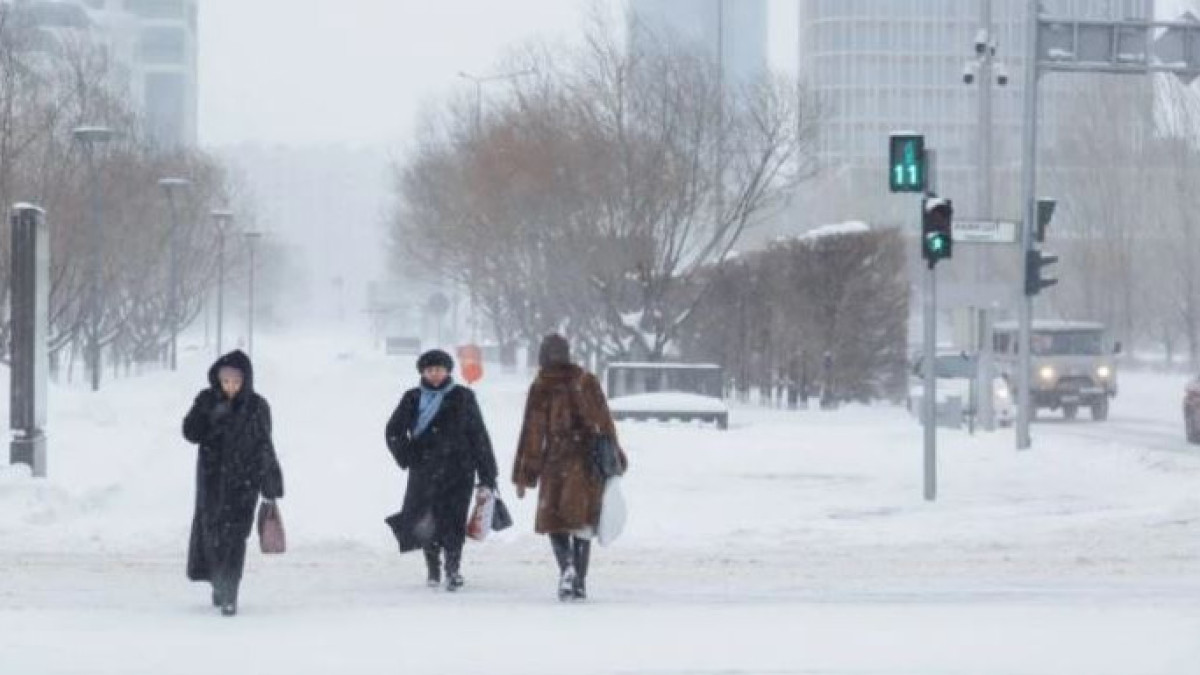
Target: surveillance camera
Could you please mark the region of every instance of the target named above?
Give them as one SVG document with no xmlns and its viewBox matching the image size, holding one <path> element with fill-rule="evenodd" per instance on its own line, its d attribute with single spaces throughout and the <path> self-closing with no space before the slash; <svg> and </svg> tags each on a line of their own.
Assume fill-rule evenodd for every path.
<svg viewBox="0 0 1200 675">
<path fill-rule="evenodd" d="M 964 83 L 969 85 L 974 83 L 976 74 L 975 64 L 971 63 L 964 64 L 964 67 L 962 77 Z"/>
<path fill-rule="evenodd" d="M 974 43 L 975 51 L 978 56 L 982 56 L 987 52 L 989 45 L 989 35 L 987 29 L 980 29 L 976 34 Z"/>
</svg>

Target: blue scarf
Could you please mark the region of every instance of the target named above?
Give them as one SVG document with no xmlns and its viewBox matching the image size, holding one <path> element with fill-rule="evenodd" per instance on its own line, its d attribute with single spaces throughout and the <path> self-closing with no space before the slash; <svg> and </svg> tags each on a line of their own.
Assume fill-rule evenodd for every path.
<svg viewBox="0 0 1200 675">
<path fill-rule="evenodd" d="M 439 389 L 434 389 L 426 386 L 424 382 L 420 385 L 420 397 L 418 407 L 418 414 L 412 434 L 414 438 L 422 434 L 428 427 L 440 409 L 443 401 L 448 393 L 455 388 L 456 384 L 451 379 Z"/>
</svg>

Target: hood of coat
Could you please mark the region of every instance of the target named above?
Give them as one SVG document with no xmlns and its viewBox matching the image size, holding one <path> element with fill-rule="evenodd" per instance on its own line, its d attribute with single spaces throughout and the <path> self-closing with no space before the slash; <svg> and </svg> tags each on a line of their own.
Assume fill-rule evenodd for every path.
<svg viewBox="0 0 1200 675">
<path fill-rule="evenodd" d="M 237 397 L 242 398 L 254 392 L 254 386 L 253 367 L 249 356 L 240 350 L 235 350 L 219 358 L 210 368 L 208 374 L 208 381 L 215 390 L 220 391 L 219 372 L 221 368 L 230 367 L 239 370 L 243 375 L 243 386 Z"/>
<path fill-rule="evenodd" d="M 581 377 L 584 372 L 582 367 L 575 364 L 566 363 L 568 364 L 559 364 L 541 368 L 538 374 L 538 379 L 544 384 L 553 386 L 560 385 L 566 385 L 576 381 Z"/>
<path fill-rule="evenodd" d="M 570 348 L 569 342 L 559 334 L 552 334 L 544 337 L 539 348 L 539 366 L 544 369 L 549 367 L 569 365 L 571 361 Z"/>
</svg>

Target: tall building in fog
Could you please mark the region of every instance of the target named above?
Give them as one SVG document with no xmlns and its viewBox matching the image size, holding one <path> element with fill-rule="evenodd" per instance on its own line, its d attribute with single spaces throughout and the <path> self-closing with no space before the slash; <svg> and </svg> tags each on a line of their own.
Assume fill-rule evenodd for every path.
<svg viewBox="0 0 1200 675">
<path fill-rule="evenodd" d="M 198 116 L 198 13 L 197 0 L 86 0 L 101 32 L 117 60 L 128 68 L 131 90 L 142 113 L 151 138 L 162 147 L 194 146 L 197 140 Z"/>
<path fill-rule="evenodd" d="M 964 66 L 973 56 L 973 46 L 981 24 L 981 0 L 800 0 L 799 70 L 825 106 L 818 151 L 827 176 L 858 202 L 850 209 L 826 217 L 859 217 L 878 221 L 911 218 L 911 203 L 886 198 L 886 140 L 890 131 L 909 130 L 925 133 L 928 146 L 936 148 L 939 189 L 965 206 L 957 211 L 970 217 L 975 206 L 979 136 L 977 106 L 980 84 L 966 85 L 963 80 Z M 1007 86 L 993 89 L 994 164 L 997 208 L 1006 203 L 1010 211 L 1019 169 L 1023 89 L 1026 0 L 991 0 L 993 34 L 1000 59 L 1009 74 Z M 1100 19 L 1153 18 L 1154 0 L 1044 0 L 1046 11 L 1050 15 Z M 1043 153 L 1052 156 L 1059 132 L 1070 121 L 1058 112 L 1065 95 L 1088 82 L 1086 77 L 1046 77 L 1041 88 L 1044 104 L 1041 131 Z"/>
<path fill-rule="evenodd" d="M 763 76 L 767 71 L 767 0 L 631 0 L 629 7 L 630 20 L 649 30 L 633 32 L 634 37 L 672 35 L 701 45 L 719 60 L 727 79 L 739 81 L 751 81 Z"/>
<path fill-rule="evenodd" d="M 197 0 L 0 0 L 0 4 L 17 9 L 19 15 L 41 34 L 38 48 L 48 52 L 54 51 L 54 41 L 73 33 L 88 35 L 106 50 L 128 85 L 135 109 L 143 118 L 150 139 L 162 148 L 194 146 L 197 140 L 198 80 L 197 38 L 198 34 Z"/>
</svg>

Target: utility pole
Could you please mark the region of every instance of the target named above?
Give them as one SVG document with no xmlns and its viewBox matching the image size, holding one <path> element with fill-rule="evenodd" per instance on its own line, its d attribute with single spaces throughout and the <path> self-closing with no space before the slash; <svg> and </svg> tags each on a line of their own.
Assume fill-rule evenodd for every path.
<svg viewBox="0 0 1200 675">
<path fill-rule="evenodd" d="M 975 58 L 964 66 L 964 83 L 977 86 L 977 176 L 976 197 L 977 219 L 991 222 L 994 218 L 994 96 L 993 87 L 1008 85 L 1008 76 L 1003 64 L 997 61 L 997 45 L 993 27 L 992 0 L 980 0 L 980 22 L 973 45 Z M 993 351 L 990 327 L 992 320 L 990 302 L 980 302 L 978 307 L 972 307 L 970 320 L 972 347 L 976 354 L 975 364 L 976 370 L 971 399 L 975 417 L 987 431 L 994 430 Z M 985 286 L 991 282 L 994 274 L 990 259 L 990 251 L 979 245 L 972 256 L 975 288 L 982 298 Z"/>
<path fill-rule="evenodd" d="M 1038 61 L 1040 51 L 1038 47 L 1040 0 L 1027 0 L 1027 18 L 1022 155 L 1022 189 L 1023 225 L 1021 235 L 1021 258 L 1026 260 L 1033 249 L 1033 232 L 1036 222 L 1036 176 L 1038 107 L 1040 76 Z M 1031 347 L 1032 325 L 1032 296 L 1024 292 L 1020 297 L 1019 316 L 1018 410 L 1016 444 L 1018 450 L 1028 450 L 1031 446 L 1030 424 L 1032 417 L 1032 368 Z"/>
</svg>

